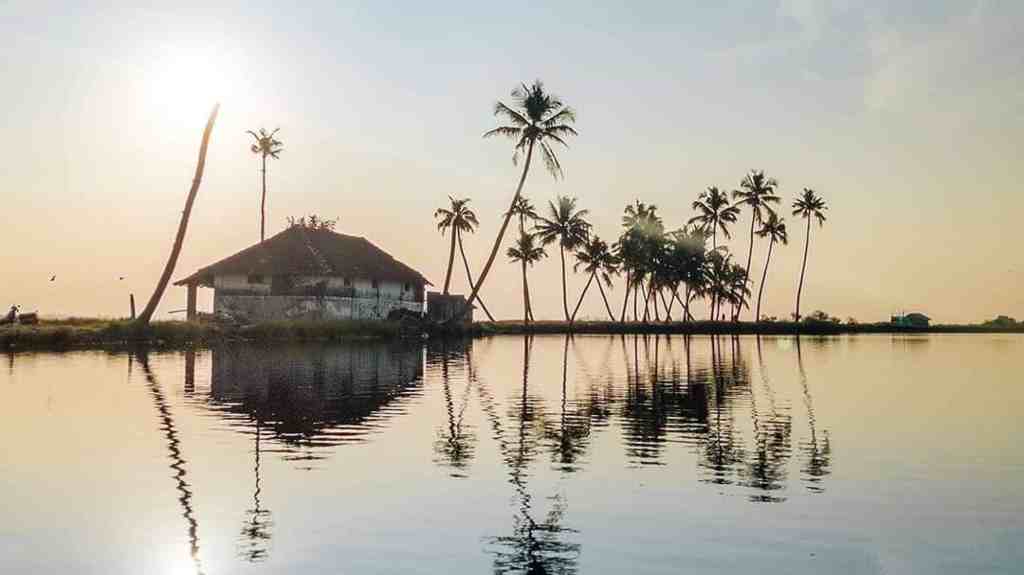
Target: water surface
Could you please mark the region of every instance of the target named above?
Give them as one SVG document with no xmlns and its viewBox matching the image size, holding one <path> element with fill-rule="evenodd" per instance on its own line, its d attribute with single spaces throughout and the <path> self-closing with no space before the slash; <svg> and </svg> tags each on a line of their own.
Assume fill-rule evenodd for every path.
<svg viewBox="0 0 1024 575">
<path fill-rule="evenodd" d="M 0 572 L 11 573 L 605 573 L 1019 573 L 1024 557 L 1024 450 L 1019 441 L 1024 398 L 1018 375 L 1024 337 L 965 335 L 814 338 L 576 336 L 500 337 L 468 341 L 221 348 L 194 352 L 6 354 L 0 382 Z"/>
</svg>

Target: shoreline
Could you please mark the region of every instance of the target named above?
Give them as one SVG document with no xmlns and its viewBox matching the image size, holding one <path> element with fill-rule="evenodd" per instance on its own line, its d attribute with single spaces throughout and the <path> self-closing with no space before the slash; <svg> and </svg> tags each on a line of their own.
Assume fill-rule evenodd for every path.
<svg viewBox="0 0 1024 575">
<path fill-rule="evenodd" d="M 938 325 L 926 327 L 895 326 L 888 323 L 860 324 L 838 324 L 827 322 L 647 322 L 579 321 L 571 324 L 563 321 L 541 321 L 525 324 L 519 321 L 477 322 L 469 326 L 459 326 L 442 330 L 431 325 L 390 321 L 283 321 L 241 326 L 230 326 L 208 322 L 158 321 L 141 328 L 128 320 L 110 320 L 73 318 L 66 320 L 45 320 L 35 325 L 0 325 L 0 349 L 6 351 L 39 350 L 104 349 L 135 346 L 162 348 L 206 347 L 234 343 L 261 343 L 270 344 L 378 339 L 385 340 L 431 337 L 485 337 L 498 335 L 557 334 L 622 335 L 631 334 L 819 336 L 870 334 L 1002 334 L 1024 333 L 1024 325 L 1006 326 L 988 326 L 977 324 Z"/>
</svg>

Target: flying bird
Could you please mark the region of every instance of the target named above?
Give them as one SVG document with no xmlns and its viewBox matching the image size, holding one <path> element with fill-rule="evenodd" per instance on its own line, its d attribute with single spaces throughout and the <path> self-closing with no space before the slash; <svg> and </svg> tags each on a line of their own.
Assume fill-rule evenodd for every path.
<svg viewBox="0 0 1024 575">
<path fill-rule="evenodd" d="M 57 276 L 54 275 L 52 276 L 51 277 L 49 281 L 51 282 L 55 281 L 55 277 Z"/>
</svg>

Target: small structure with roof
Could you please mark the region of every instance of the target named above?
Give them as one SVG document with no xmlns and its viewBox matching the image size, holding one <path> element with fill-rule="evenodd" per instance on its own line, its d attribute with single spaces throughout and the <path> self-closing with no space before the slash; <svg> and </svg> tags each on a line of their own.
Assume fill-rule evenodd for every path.
<svg viewBox="0 0 1024 575">
<path fill-rule="evenodd" d="M 893 315 L 891 318 L 891 324 L 902 327 L 911 327 L 920 328 L 929 327 L 930 323 L 930 318 L 922 313 L 912 312 L 913 313 L 908 313 Z"/>
<path fill-rule="evenodd" d="M 215 315 L 251 322 L 291 319 L 385 319 L 396 310 L 423 313 L 425 287 L 431 284 L 423 275 L 388 254 L 364 238 L 340 234 L 328 229 L 295 224 L 276 235 L 231 256 L 203 268 L 174 284 L 188 288 L 187 311 L 189 320 L 196 318 L 197 287 L 214 288 L 213 311 Z"/>
</svg>

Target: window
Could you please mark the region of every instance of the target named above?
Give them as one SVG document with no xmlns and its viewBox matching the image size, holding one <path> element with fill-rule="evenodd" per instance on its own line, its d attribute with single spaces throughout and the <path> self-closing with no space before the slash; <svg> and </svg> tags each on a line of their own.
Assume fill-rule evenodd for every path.
<svg viewBox="0 0 1024 575">
<path fill-rule="evenodd" d="M 346 277 L 345 279 L 344 277 L 343 283 L 344 287 L 351 287 L 352 285 L 351 279 Z"/>
<path fill-rule="evenodd" d="M 371 283 L 373 289 L 379 289 L 379 284 L 378 280 L 374 279 Z"/>
<path fill-rule="evenodd" d="M 406 291 L 410 291 L 411 289 L 411 284 L 409 283 L 405 283 L 403 287 L 403 290 Z"/>
<path fill-rule="evenodd" d="M 264 283 L 264 276 L 255 274 L 251 274 L 247 276 L 247 283 L 252 284 L 260 284 Z"/>
</svg>

